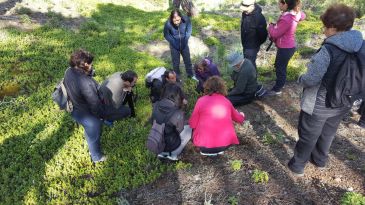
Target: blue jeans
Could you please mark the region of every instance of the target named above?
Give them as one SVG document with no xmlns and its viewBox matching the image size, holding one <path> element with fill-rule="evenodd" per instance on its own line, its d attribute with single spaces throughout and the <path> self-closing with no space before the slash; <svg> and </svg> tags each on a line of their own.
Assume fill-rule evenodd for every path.
<svg viewBox="0 0 365 205">
<path fill-rule="evenodd" d="M 190 77 L 194 75 L 193 73 L 191 60 L 190 55 L 190 51 L 188 46 L 187 44 L 183 50 L 178 50 L 170 46 L 171 56 L 172 60 L 173 68 L 177 75 L 180 75 L 180 67 L 179 69 L 180 61 L 180 54 L 182 55 L 185 66 L 186 72 L 188 77 Z"/>
<path fill-rule="evenodd" d="M 278 92 L 283 88 L 286 82 L 286 78 L 287 68 L 289 61 L 294 54 L 296 49 L 297 48 L 278 48 L 277 51 L 275 62 L 276 78 L 276 82 L 272 89 L 273 91 Z"/>
<path fill-rule="evenodd" d="M 244 49 L 244 56 L 247 60 L 248 58 L 254 66 L 257 72 L 256 60 L 257 56 L 257 52 L 258 53 L 260 48 L 251 48 L 249 49 Z"/>
<path fill-rule="evenodd" d="M 73 109 L 75 110 L 71 113 L 73 119 L 84 127 L 84 133 L 88 146 L 92 161 L 98 161 L 103 155 L 101 149 L 100 137 L 101 135 L 101 128 L 102 122 L 101 120 L 90 113 L 84 112 L 77 110 Z"/>
</svg>

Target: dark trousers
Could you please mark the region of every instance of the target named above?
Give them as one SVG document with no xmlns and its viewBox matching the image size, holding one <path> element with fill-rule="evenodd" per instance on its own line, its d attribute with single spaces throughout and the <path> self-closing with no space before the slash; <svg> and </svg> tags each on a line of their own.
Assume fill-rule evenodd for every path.
<svg viewBox="0 0 365 205">
<path fill-rule="evenodd" d="M 206 153 L 213 154 L 218 153 L 222 151 L 224 151 L 229 148 L 229 146 L 226 146 L 222 147 L 209 148 L 203 147 L 199 147 L 201 152 Z"/>
<path fill-rule="evenodd" d="M 257 72 L 256 60 L 257 56 L 257 52 L 258 53 L 260 48 L 250 48 L 248 49 L 244 49 L 244 56 L 245 58 L 250 60 L 254 66 Z"/>
<path fill-rule="evenodd" d="M 276 82 L 272 89 L 273 90 L 276 92 L 278 92 L 284 87 L 286 80 L 287 68 L 289 61 L 294 54 L 296 49 L 297 48 L 279 48 L 278 47 L 275 61 L 276 81 Z"/>
<path fill-rule="evenodd" d="M 328 159 L 328 155 L 331 144 L 334 138 L 339 125 L 343 117 L 347 113 L 346 109 L 345 112 L 340 112 L 336 115 L 332 116 L 320 116 L 314 114 L 310 115 L 302 111 L 300 112 L 298 128 L 299 140 L 296 144 L 293 157 L 288 164 L 290 168 L 294 171 L 298 173 L 303 173 L 306 164 L 308 160 L 312 160 L 316 166 L 323 167 L 325 166 Z"/>
<path fill-rule="evenodd" d="M 172 61 L 174 71 L 178 74 L 176 75 L 180 75 L 180 67 L 179 69 L 180 61 L 180 54 L 182 55 L 185 66 L 186 72 L 188 77 L 189 77 L 193 76 L 192 63 L 191 64 L 190 51 L 188 46 L 187 44 L 183 50 L 180 50 L 182 51 L 176 49 L 171 46 L 170 46 Z"/>
<path fill-rule="evenodd" d="M 235 95 L 231 95 L 227 96 L 227 98 L 233 105 L 234 106 L 238 106 L 247 104 L 251 103 L 254 99 L 254 95 L 256 94 L 252 93 L 254 94 L 249 94 Z"/>
</svg>

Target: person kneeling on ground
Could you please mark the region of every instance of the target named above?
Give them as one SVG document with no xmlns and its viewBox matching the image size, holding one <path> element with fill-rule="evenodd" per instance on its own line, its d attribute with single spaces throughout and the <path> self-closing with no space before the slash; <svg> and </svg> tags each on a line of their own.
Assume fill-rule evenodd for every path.
<svg viewBox="0 0 365 205">
<path fill-rule="evenodd" d="M 184 126 L 184 114 L 181 109 L 182 105 L 181 90 L 179 86 L 173 83 L 167 83 L 164 88 L 161 95 L 161 100 L 156 102 L 153 107 L 152 116 L 152 123 L 155 119 L 158 124 L 165 123 L 164 134 L 165 147 L 163 152 L 157 155 L 160 158 L 167 158 L 171 160 L 178 160 L 178 156 L 183 150 L 186 145 L 191 138 L 191 128 L 187 125 Z"/>
<path fill-rule="evenodd" d="M 212 62 L 212 59 L 206 57 L 206 58 L 203 59 L 198 63 L 194 65 L 195 73 L 196 77 L 198 80 L 198 84 L 196 90 L 197 92 L 202 93 L 203 91 L 203 85 L 204 83 L 209 77 L 214 76 L 220 76 L 220 73 L 218 69 L 217 65 Z"/>
<path fill-rule="evenodd" d="M 230 66 L 233 67 L 233 73 L 231 74 L 231 78 L 234 82 L 234 87 L 229 90 L 227 97 L 231 102 L 235 106 L 243 105 L 251 103 L 255 98 L 255 96 L 260 97 L 264 95 L 266 91 L 262 85 L 258 85 L 257 78 L 256 70 L 253 64 L 249 60 L 244 58 L 243 55 L 237 52 L 234 52 L 227 57 L 227 60 Z"/>
<path fill-rule="evenodd" d="M 223 151 L 227 149 L 230 145 L 239 143 L 232 121 L 243 123 L 245 117 L 243 113 L 236 110 L 230 101 L 225 98 L 227 92 L 224 80 L 217 76 L 212 76 L 204 83 L 204 96 L 199 98 L 195 106 L 189 122 L 190 126 L 193 130 L 193 144 L 199 148 L 202 155 L 215 156 L 218 154 L 223 154 Z"/>
<path fill-rule="evenodd" d="M 119 108 L 123 107 L 127 109 L 124 105 L 128 103 L 129 109 L 131 113 L 131 117 L 136 117 L 135 113 L 134 102 L 136 100 L 136 96 L 132 90 L 135 86 L 138 78 L 137 74 L 133 70 L 129 70 L 123 73 L 121 72 L 117 72 L 108 77 L 100 86 L 99 90 L 103 98 L 104 103 L 109 107 L 116 109 L 121 109 Z M 108 115 L 110 115 L 109 119 L 113 121 L 116 113 L 113 112 L 113 109 L 109 109 Z"/>
<path fill-rule="evenodd" d="M 102 153 L 100 139 L 101 133 L 102 119 L 109 120 L 116 120 L 128 117 L 131 113 L 130 109 L 123 107 L 115 108 L 104 104 L 101 96 L 98 90 L 99 85 L 93 78 L 93 73 L 92 63 L 94 57 L 87 51 L 81 49 L 76 51 L 71 55 L 70 62 L 70 66 L 65 73 L 64 82 L 69 98 L 73 105 L 73 110 L 71 113 L 73 119 L 84 127 L 84 133 L 88 146 L 92 161 L 95 163 L 104 161 L 108 158 Z"/>
</svg>

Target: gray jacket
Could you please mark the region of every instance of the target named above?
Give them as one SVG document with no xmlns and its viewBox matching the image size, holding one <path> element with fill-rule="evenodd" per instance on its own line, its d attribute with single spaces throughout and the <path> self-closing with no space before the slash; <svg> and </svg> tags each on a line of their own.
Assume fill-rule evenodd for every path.
<svg viewBox="0 0 365 205">
<path fill-rule="evenodd" d="M 123 81 L 121 77 L 122 73 L 120 72 L 116 72 L 110 76 L 100 85 L 99 90 L 103 98 L 105 104 L 109 105 L 111 104 L 117 109 L 121 106 L 125 98 L 127 93 L 123 90 Z"/>
<path fill-rule="evenodd" d="M 328 51 L 325 46 L 322 46 L 318 52 L 313 56 L 307 66 L 307 72 L 299 77 L 298 82 L 300 84 L 303 86 L 303 94 L 301 100 L 301 109 L 308 114 L 312 115 L 316 102 L 317 95 L 320 88 L 325 89 L 321 84 L 323 76 L 325 75 L 330 64 L 331 57 Z M 363 39 L 361 32 L 354 30 L 342 32 L 327 38 L 324 42 L 334 44 L 343 50 L 350 52 L 355 52 L 359 51 L 362 45 Z M 321 90 L 323 91 L 325 96 L 326 91 Z"/>
</svg>

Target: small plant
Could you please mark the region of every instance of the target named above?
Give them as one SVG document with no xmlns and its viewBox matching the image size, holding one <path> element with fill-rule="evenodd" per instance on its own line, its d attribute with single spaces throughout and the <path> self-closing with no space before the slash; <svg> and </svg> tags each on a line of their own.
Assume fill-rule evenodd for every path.
<svg viewBox="0 0 365 205">
<path fill-rule="evenodd" d="M 242 165 L 242 160 L 232 160 L 231 163 L 231 168 L 235 171 L 237 171 L 241 169 Z"/>
<path fill-rule="evenodd" d="M 255 169 L 251 177 L 255 183 L 267 183 L 269 179 L 269 176 L 267 172 Z"/>
<path fill-rule="evenodd" d="M 357 156 L 353 153 L 350 152 L 346 154 L 346 158 L 349 160 L 353 161 L 357 159 Z"/>
<path fill-rule="evenodd" d="M 232 196 L 228 198 L 228 203 L 231 205 L 238 205 L 238 200 L 236 196 Z"/>
<path fill-rule="evenodd" d="M 341 201 L 341 205 L 365 205 L 365 197 L 361 194 L 353 192 L 347 192 L 342 196 Z"/>
<path fill-rule="evenodd" d="M 183 169 L 187 169 L 192 167 L 192 164 L 190 163 L 185 163 L 181 161 L 180 161 L 176 163 L 175 168 L 177 170 Z"/>
<path fill-rule="evenodd" d="M 275 136 L 269 133 L 265 133 L 263 136 L 263 144 L 267 145 L 276 144 L 277 142 L 277 140 Z"/>
</svg>

